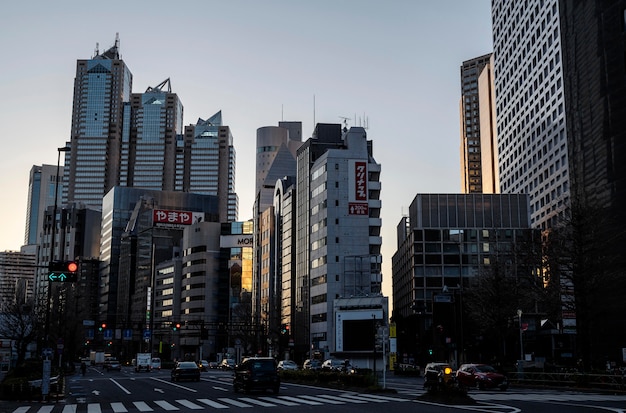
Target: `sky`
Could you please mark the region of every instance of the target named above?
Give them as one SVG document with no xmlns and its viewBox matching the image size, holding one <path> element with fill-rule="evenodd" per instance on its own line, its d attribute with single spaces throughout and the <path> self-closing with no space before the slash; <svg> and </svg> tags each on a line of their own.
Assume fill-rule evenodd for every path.
<svg viewBox="0 0 626 413">
<path fill-rule="evenodd" d="M 251 219 L 254 195 L 256 129 L 266 126 L 277 126 L 279 121 L 302 121 L 304 141 L 312 135 L 315 123 L 344 123 L 366 127 L 376 161 L 381 164 L 383 293 L 391 298 L 391 258 L 396 249 L 396 227 L 417 193 L 460 193 L 460 67 L 463 61 L 492 52 L 490 0 L 233 0 L 129 1 L 112 0 L 105 2 L 39 0 L 4 2 L 0 16 L 0 49 L 3 53 L 0 75 L 0 136 L 2 147 L 0 154 L 0 251 L 19 251 L 24 239 L 29 172 L 33 165 L 57 165 L 57 149 L 69 141 L 76 60 L 93 58 L 96 47 L 102 52 L 113 46 L 118 32 L 121 55 L 133 76 L 133 93 L 141 93 L 169 78 L 172 89 L 184 104 L 184 126 L 222 111 L 223 123 L 231 128 L 237 155 L 236 188 L 240 201 L 239 220 Z"/>
</svg>

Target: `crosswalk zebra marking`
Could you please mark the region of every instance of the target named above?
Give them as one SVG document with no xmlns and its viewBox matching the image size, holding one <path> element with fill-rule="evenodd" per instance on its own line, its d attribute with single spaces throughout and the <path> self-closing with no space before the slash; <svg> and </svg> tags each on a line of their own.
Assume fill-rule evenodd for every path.
<svg viewBox="0 0 626 413">
<path fill-rule="evenodd" d="M 240 398 L 239 400 L 258 405 L 262 407 L 274 407 L 277 405 L 267 402 L 265 402 L 261 400 L 250 398 Z"/>
<path fill-rule="evenodd" d="M 367 403 L 369 401 L 371 401 L 377 403 L 387 403 L 388 401 L 389 400 L 372 399 L 368 400 L 361 396 L 362 395 L 352 394 L 344 394 L 340 396 L 346 398 L 351 401 L 354 400 L 359 400 L 359 401 Z"/>
<path fill-rule="evenodd" d="M 124 403 L 117 402 L 113 402 L 112 404 L 111 402 L 111 407 L 114 413 L 127 413 L 128 411 L 123 404 Z"/>
<path fill-rule="evenodd" d="M 345 402 L 348 401 L 354 403 L 367 403 L 367 401 L 355 399 L 347 400 L 344 396 L 326 395 L 318 395 L 319 398 L 321 398 L 326 401 L 328 399 L 333 400 L 337 400 Z"/>
<path fill-rule="evenodd" d="M 77 405 L 75 404 L 69 404 L 71 405 L 66 405 L 63 410 L 62 413 L 76 413 L 77 407 Z"/>
<path fill-rule="evenodd" d="M 30 408 L 30 406 L 23 406 L 18 408 L 12 413 L 26 413 Z"/>
<path fill-rule="evenodd" d="M 209 399 L 198 399 L 198 401 L 207 405 L 214 408 L 221 409 L 225 409 L 230 407 L 220 403 L 219 403 Z"/>
<path fill-rule="evenodd" d="M 87 412 L 90 413 L 100 413 L 102 412 L 99 403 L 91 403 L 87 405 Z"/>
<path fill-rule="evenodd" d="M 248 408 L 252 407 L 252 406 L 248 404 L 242 403 L 236 400 L 225 398 L 219 398 L 218 400 L 225 403 L 230 404 L 237 407 Z"/>
<path fill-rule="evenodd" d="M 163 400 L 154 401 L 154 403 L 158 405 L 164 409 L 165 410 L 170 411 L 179 410 L 179 408 L 175 406 L 164 400 Z"/>
<path fill-rule="evenodd" d="M 197 410 L 204 409 L 204 407 L 194 403 L 188 400 L 182 399 L 180 400 L 176 400 L 176 402 L 188 408 L 193 410 Z"/>
<path fill-rule="evenodd" d="M 394 401 L 406 402 L 410 401 L 409 399 L 397 398 L 382 395 L 374 394 L 362 394 L 359 396 L 365 399 L 377 399 L 389 401 Z"/>
<path fill-rule="evenodd" d="M 345 404 L 345 402 L 341 401 L 328 399 L 323 401 L 326 402 L 330 404 Z M 300 397 L 302 398 L 314 400 L 319 400 L 319 396 L 301 395 Z"/>
<path fill-rule="evenodd" d="M 155 411 L 146 403 L 142 401 L 136 401 L 138 402 L 133 402 L 133 403 L 137 409 L 141 412 Z"/>
<path fill-rule="evenodd" d="M 280 400 L 281 399 L 292 401 L 298 403 L 303 403 L 309 405 L 321 405 L 322 403 L 315 401 L 303 399 L 295 398 L 297 397 L 287 396 L 279 396 Z"/>
<path fill-rule="evenodd" d="M 299 404 L 292 402 L 272 397 L 259 397 L 259 399 L 265 400 L 269 402 L 278 404 L 286 406 L 296 406 Z"/>
</svg>

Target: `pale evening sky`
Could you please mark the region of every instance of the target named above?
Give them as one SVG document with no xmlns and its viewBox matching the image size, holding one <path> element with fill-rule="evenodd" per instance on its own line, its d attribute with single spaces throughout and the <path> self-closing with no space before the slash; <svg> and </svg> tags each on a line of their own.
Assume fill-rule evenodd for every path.
<svg viewBox="0 0 626 413">
<path fill-rule="evenodd" d="M 256 129 L 277 124 L 281 120 L 303 122 L 303 141 L 311 136 L 315 123 L 341 123 L 343 117 L 351 118 L 348 126 L 363 126 L 366 118 L 368 139 L 373 141 L 374 157 L 381 165 L 383 237 L 383 292 L 391 298 L 391 258 L 396 248 L 395 227 L 417 193 L 460 193 L 459 146 L 460 65 L 464 61 L 492 51 L 490 0 L 261 0 L 103 1 L 5 1 L 0 14 L 0 48 L 3 54 L 0 76 L 0 138 L 3 144 L 0 153 L 0 251 L 18 250 L 24 241 L 28 179 L 32 165 L 57 164 L 57 149 L 69 140 L 76 59 L 92 59 L 97 42 L 101 52 L 112 46 L 119 32 L 121 56 L 133 75 L 133 92 L 140 93 L 170 77 L 173 92 L 177 93 L 184 106 L 184 126 L 222 110 L 223 122 L 231 128 L 237 155 L 236 190 L 240 199 L 239 220 L 251 219 L 254 194 Z"/>
</svg>

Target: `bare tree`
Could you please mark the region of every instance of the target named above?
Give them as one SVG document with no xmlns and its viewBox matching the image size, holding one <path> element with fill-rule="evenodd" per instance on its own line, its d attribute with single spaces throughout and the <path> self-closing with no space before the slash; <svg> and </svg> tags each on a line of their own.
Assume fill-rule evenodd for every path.
<svg viewBox="0 0 626 413">
<path fill-rule="evenodd" d="M 17 352 L 17 358 L 16 365 L 21 365 L 25 360 L 29 345 L 37 340 L 39 333 L 40 325 L 39 318 L 35 310 L 34 302 L 31 300 L 25 302 L 15 301 L 3 304 L 3 311 L 0 315 L 0 337 L 10 339 L 14 341 Z"/>
</svg>

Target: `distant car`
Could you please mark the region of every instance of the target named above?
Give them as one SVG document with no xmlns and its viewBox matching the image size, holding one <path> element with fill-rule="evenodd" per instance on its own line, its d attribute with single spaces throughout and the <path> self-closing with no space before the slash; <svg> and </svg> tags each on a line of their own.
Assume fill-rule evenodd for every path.
<svg viewBox="0 0 626 413">
<path fill-rule="evenodd" d="M 151 361 L 151 369 L 154 370 L 160 370 L 161 368 L 161 359 L 159 358 L 152 358 Z"/>
<path fill-rule="evenodd" d="M 316 359 L 307 359 L 303 364 L 302 368 L 304 369 L 302 370 L 320 370 L 322 366 L 322 362 Z"/>
<path fill-rule="evenodd" d="M 343 371 L 343 370 L 345 366 L 345 362 L 344 360 L 334 359 L 328 359 L 323 362 L 321 366 L 322 370 Z"/>
<path fill-rule="evenodd" d="M 508 380 L 506 376 L 497 372 L 495 368 L 486 364 L 462 364 L 455 375 L 459 384 L 459 385 L 470 388 L 486 389 L 497 388 L 503 391 L 508 388 Z"/>
<path fill-rule="evenodd" d="M 456 376 L 452 367 L 449 363 L 439 362 L 427 363 L 424 372 L 424 388 L 428 390 L 438 390 L 456 385 Z"/>
<path fill-rule="evenodd" d="M 176 381 L 185 380 L 200 381 L 200 370 L 198 366 L 195 362 L 191 361 L 184 361 L 178 363 L 175 368 L 172 369 L 171 374 L 171 379 L 174 383 Z"/>
<path fill-rule="evenodd" d="M 217 369 L 218 367 L 218 363 L 215 361 L 211 361 L 210 363 L 209 361 L 208 368 L 211 369 Z"/>
<path fill-rule="evenodd" d="M 121 363 L 114 357 L 106 357 L 103 364 L 103 368 L 108 371 L 114 370 L 121 371 Z"/>
<path fill-rule="evenodd" d="M 223 370 L 230 370 L 234 369 L 235 365 L 236 364 L 234 359 L 224 358 L 219 365 L 219 368 Z"/>
<path fill-rule="evenodd" d="M 206 360 L 200 360 L 197 364 L 201 371 L 207 371 L 209 368 L 209 362 Z"/>
<path fill-rule="evenodd" d="M 294 361 L 290 360 L 282 360 L 278 363 L 277 370 L 281 371 L 282 370 L 298 370 L 298 366 Z"/>
<path fill-rule="evenodd" d="M 276 361 L 270 357 L 253 357 L 243 359 L 241 363 L 234 369 L 233 388 L 235 392 L 243 391 L 247 393 L 253 390 L 262 390 L 260 391 L 272 390 L 274 394 L 278 394 L 280 387 L 280 378 L 278 374 Z"/>
</svg>

